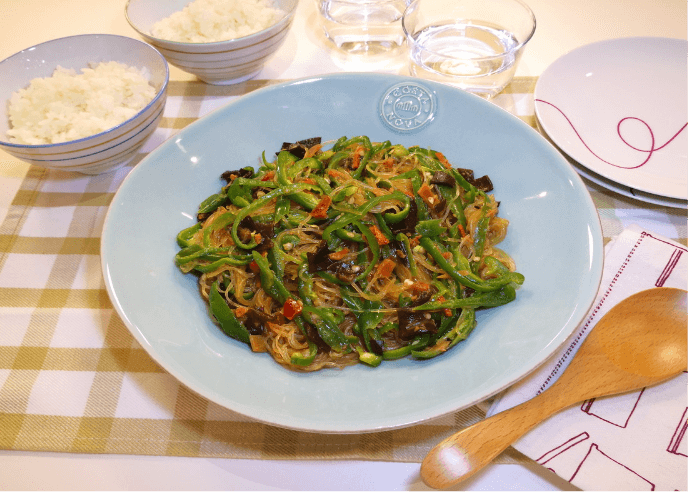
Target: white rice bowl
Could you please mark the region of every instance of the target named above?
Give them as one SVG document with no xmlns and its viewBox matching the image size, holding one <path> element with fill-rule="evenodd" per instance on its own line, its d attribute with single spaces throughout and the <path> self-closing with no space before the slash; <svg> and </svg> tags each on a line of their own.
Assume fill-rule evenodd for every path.
<svg viewBox="0 0 688 492">
<path fill-rule="evenodd" d="M 226 85 L 240 83 L 256 76 L 284 42 L 290 29 L 299 0 L 211 0 L 127 0 L 125 11 L 128 22 L 141 37 L 160 51 L 169 63 L 209 84 Z M 177 41 L 163 38 L 173 36 L 173 31 L 178 35 L 186 37 L 195 41 Z M 162 22 L 164 27 L 157 34 L 153 34 L 154 26 Z M 216 36 L 232 36 L 240 36 L 215 42 Z M 261 29 L 248 35 L 243 33 L 256 29 Z M 221 30 L 228 31 L 223 35 L 219 34 Z M 273 9 L 280 13 L 274 15 Z"/>
<path fill-rule="evenodd" d="M 0 149 L 18 159 L 39 167 L 90 174 L 98 174 L 111 171 L 125 165 L 133 159 L 161 121 L 166 101 L 169 73 L 168 64 L 159 51 L 144 42 L 124 36 L 105 34 L 85 34 L 55 39 L 28 48 L 0 61 Z M 86 85 L 84 81 L 74 90 L 62 93 L 62 86 L 71 85 L 83 69 L 90 70 L 102 62 L 111 68 L 103 69 L 109 76 L 116 72 L 122 74 L 118 81 L 115 77 L 104 81 L 98 76 Z M 87 94 L 99 84 L 105 92 L 86 108 Z M 46 138 L 50 143 L 17 143 L 17 135 L 11 136 L 7 133 L 22 133 L 21 139 Z M 65 121 L 73 127 L 60 137 L 57 128 Z M 47 113 L 33 112 L 43 103 L 51 109 Z M 149 83 L 155 93 L 150 102 L 146 102 Z M 54 78 L 57 67 L 65 67 L 58 70 L 58 78 L 65 77 L 64 82 L 56 82 Z M 24 92 L 33 82 L 40 87 L 35 91 Z M 135 67 L 135 72 L 116 65 L 109 66 L 112 61 L 127 67 Z M 87 108 L 92 114 L 86 118 L 83 113 Z M 116 124 L 115 117 L 127 119 Z M 99 118 L 103 120 L 97 125 L 93 122 Z M 14 97 L 16 105 L 9 103 Z M 114 90 L 121 83 L 121 90 Z M 104 131 L 99 125 L 108 126 Z M 12 105 L 13 116 L 9 114 Z"/>
<path fill-rule="evenodd" d="M 180 11 L 176 12 L 154 24 L 150 33 L 157 38 L 173 41 L 191 43 L 199 43 L 216 42 L 238 38 L 259 32 L 275 24 L 287 14 L 272 0 L 195 0 L 187 5 Z"/>
<path fill-rule="evenodd" d="M 28 87 L 19 90 L 13 94 L 9 102 L 8 115 L 12 126 L 7 132 L 10 142 L 32 145 L 50 144 L 71 141 L 90 136 L 110 129 L 133 117 L 147 105 L 156 96 L 156 89 L 149 83 L 147 70 L 129 66 L 115 61 L 96 63 L 78 73 L 73 69 L 58 66 L 52 76 L 33 79 Z"/>
</svg>

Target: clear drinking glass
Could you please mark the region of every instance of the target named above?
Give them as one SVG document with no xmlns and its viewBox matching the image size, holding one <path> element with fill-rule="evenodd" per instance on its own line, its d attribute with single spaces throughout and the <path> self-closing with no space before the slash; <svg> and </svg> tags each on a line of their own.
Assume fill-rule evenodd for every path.
<svg viewBox="0 0 688 492">
<path fill-rule="evenodd" d="M 340 50 L 353 55 L 394 55 L 404 44 L 404 34 L 401 28 L 402 15 L 411 0 L 316 0 L 325 34 Z"/>
<path fill-rule="evenodd" d="M 536 23 L 532 10 L 519 0 L 413 0 L 405 12 L 402 21 L 402 27 L 408 43 L 410 59 L 409 70 L 412 75 L 452 85 L 489 99 L 503 90 L 513 77 L 525 46 L 534 34 Z"/>
</svg>

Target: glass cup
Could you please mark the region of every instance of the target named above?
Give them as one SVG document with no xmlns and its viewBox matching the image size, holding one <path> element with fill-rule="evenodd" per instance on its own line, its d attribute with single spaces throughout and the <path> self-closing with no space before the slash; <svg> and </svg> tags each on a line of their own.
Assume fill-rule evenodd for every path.
<svg viewBox="0 0 688 492">
<path fill-rule="evenodd" d="M 512 79 L 525 46 L 534 34 L 536 23 L 532 10 L 519 0 L 413 0 L 405 12 L 402 21 L 402 27 L 408 43 L 410 59 L 409 68 L 411 75 L 429 79 L 455 86 L 489 99 L 501 92 Z"/>
<path fill-rule="evenodd" d="M 351 55 L 377 56 L 396 55 L 404 44 L 404 34 L 401 28 L 401 18 L 411 0 L 316 0 L 325 35 L 330 40 L 342 51 Z"/>
</svg>

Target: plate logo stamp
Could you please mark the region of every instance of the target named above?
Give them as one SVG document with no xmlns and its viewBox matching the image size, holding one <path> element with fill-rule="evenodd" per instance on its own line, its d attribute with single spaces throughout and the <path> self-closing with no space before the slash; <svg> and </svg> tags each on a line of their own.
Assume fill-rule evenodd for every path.
<svg viewBox="0 0 688 492">
<path fill-rule="evenodd" d="M 413 82 L 402 82 L 394 85 L 386 91 L 380 102 L 380 115 L 385 124 L 399 132 L 409 132 L 417 130 L 428 124 L 434 119 L 437 108 L 437 101 L 434 93 L 420 84 Z"/>
</svg>

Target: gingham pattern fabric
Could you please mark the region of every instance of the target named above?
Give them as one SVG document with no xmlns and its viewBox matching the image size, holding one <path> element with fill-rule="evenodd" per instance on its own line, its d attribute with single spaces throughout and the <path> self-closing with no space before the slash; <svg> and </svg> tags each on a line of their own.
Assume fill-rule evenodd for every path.
<svg viewBox="0 0 688 492">
<path fill-rule="evenodd" d="M 276 81 L 253 80 L 228 88 L 190 82 L 171 82 L 163 122 L 130 165 L 115 172 L 97 176 L 85 176 L 31 167 L 0 226 L 0 448 L 13 450 L 270 459 L 363 459 L 420 462 L 431 447 L 449 434 L 484 417 L 484 404 L 405 429 L 358 435 L 322 435 L 283 429 L 256 422 L 201 398 L 159 367 L 132 337 L 110 303 L 101 274 L 99 251 L 104 216 L 116 190 L 133 165 L 181 128 L 235 98 Z M 686 244 L 686 213 L 633 201 L 591 184 L 590 191 L 599 211 L 606 241 L 621 232 L 632 221 Z M 493 101 L 535 127 L 532 99 L 536 78 L 518 78 Z M 502 463 L 530 461 L 511 448 L 497 459 Z"/>
</svg>

